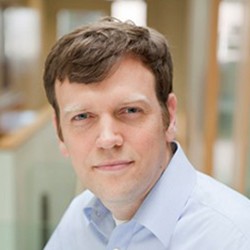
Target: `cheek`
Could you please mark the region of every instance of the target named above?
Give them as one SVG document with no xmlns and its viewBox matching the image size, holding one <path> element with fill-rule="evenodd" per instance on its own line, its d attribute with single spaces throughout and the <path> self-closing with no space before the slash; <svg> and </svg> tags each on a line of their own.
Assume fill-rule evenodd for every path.
<svg viewBox="0 0 250 250">
<path fill-rule="evenodd" d="M 155 123 L 150 126 L 149 126 L 142 131 L 140 131 L 138 132 L 138 136 L 136 139 L 137 142 L 138 140 L 138 144 L 143 144 L 143 146 L 145 146 L 150 149 L 152 149 L 153 145 L 158 146 L 163 144 L 165 145 L 167 141 L 166 140 L 166 129 L 163 125 L 162 120 L 156 120 Z"/>
<path fill-rule="evenodd" d="M 89 151 L 92 147 L 90 143 L 91 142 L 86 141 L 82 136 L 71 136 L 69 137 L 66 133 L 64 137 L 65 146 L 67 149 L 67 153 L 71 160 L 74 167 L 77 167 L 85 163 L 89 154 Z"/>
<path fill-rule="evenodd" d="M 90 153 L 86 151 L 86 146 L 79 144 L 78 145 L 70 146 L 69 151 L 69 155 L 71 162 L 73 168 L 77 175 L 80 179 L 82 183 L 85 183 L 87 181 L 90 169 L 89 167 L 91 164 L 90 157 Z"/>
<path fill-rule="evenodd" d="M 134 150 L 138 152 L 140 155 L 142 159 L 140 160 L 145 161 L 154 163 L 156 161 L 162 161 L 162 158 L 165 156 L 167 148 L 166 136 L 164 128 L 161 126 L 157 127 L 151 128 L 149 130 L 145 131 L 144 131 L 133 137 L 134 145 L 135 146 Z"/>
</svg>

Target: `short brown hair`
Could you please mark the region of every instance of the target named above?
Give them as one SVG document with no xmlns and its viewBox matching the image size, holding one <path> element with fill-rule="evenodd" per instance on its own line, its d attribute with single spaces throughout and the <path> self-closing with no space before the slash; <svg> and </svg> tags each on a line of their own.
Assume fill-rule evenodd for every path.
<svg viewBox="0 0 250 250">
<path fill-rule="evenodd" d="M 53 47 L 48 56 L 45 63 L 44 78 L 44 84 L 48 100 L 53 107 L 57 117 L 57 122 L 59 122 L 59 110 L 55 93 L 55 81 L 58 80 L 62 83 L 67 77 L 70 82 L 89 84 L 93 82 L 98 82 L 104 80 L 111 72 L 116 62 L 124 56 L 129 54 L 139 59 L 151 70 L 155 77 L 156 86 L 155 84 L 157 98 L 162 108 L 164 109 L 168 95 L 172 90 L 173 66 L 168 44 L 164 36 L 155 30 L 151 28 L 137 26 L 130 21 L 122 22 L 115 18 L 107 17 L 95 23 L 81 27 L 59 39 Z"/>
</svg>

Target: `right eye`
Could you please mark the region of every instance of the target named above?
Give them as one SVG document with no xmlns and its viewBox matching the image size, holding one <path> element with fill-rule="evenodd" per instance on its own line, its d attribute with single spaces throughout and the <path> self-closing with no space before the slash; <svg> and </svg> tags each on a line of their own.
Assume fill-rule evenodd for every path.
<svg viewBox="0 0 250 250">
<path fill-rule="evenodd" d="M 89 118 L 90 118 L 90 114 L 88 113 L 82 113 L 80 114 L 79 114 L 73 117 L 73 120 L 76 121 L 80 121 L 85 120 Z"/>
</svg>

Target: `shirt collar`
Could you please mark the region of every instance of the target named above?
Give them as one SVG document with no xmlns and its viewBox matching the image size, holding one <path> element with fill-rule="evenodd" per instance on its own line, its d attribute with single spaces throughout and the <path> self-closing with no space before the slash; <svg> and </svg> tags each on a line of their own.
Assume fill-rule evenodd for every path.
<svg viewBox="0 0 250 250">
<path fill-rule="evenodd" d="M 94 196 L 93 197 L 83 211 L 88 222 L 93 225 L 98 232 L 104 237 L 104 240 L 107 240 L 112 232 L 115 226 L 115 223 L 113 219 L 112 215 L 109 210 L 105 207 L 99 199 Z"/>
<path fill-rule="evenodd" d="M 177 148 L 170 162 L 162 176 L 153 188 L 135 215 L 134 218 L 137 222 L 144 226 L 154 234 L 163 244 L 166 248 L 168 246 L 175 227 L 194 188 L 196 181 L 196 173 L 192 166 L 187 159 L 179 144 L 174 142 Z"/>
</svg>

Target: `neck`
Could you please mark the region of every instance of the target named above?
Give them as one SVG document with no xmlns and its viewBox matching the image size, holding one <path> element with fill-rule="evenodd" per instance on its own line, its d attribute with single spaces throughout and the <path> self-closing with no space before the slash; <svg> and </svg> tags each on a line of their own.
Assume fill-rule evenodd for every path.
<svg viewBox="0 0 250 250">
<path fill-rule="evenodd" d="M 110 203 L 106 203 L 104 204 L 111 212 L 114 217 L 118 220 L 126 221 L 131 219 L 137 211 L 143 201 L 144 200 L 142 200 L 138 202 L 134 202 L 128 203 L 129 202 Z"/>
</svg>

